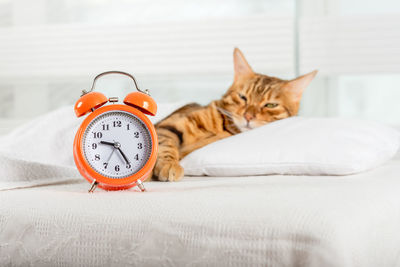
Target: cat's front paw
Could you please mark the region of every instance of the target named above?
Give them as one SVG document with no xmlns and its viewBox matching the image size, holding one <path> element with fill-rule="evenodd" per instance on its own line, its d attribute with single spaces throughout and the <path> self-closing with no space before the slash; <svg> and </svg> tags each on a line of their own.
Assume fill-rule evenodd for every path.
<svg viewBox="0 0 400 267">
<path fill-rule="evenodd" d="M 184 170 L 180 165 L 178 161 L 165 161 L 161 162 L 157 162 L 155 167 L 154 170 L 154 174 L 160 182 L 161 181 L 179 181 L 184 175 Z"/>
</svg>

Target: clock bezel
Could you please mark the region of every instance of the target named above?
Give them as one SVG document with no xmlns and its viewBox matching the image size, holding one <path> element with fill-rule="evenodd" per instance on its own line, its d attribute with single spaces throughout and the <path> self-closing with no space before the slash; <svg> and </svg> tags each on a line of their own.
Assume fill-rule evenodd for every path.
<svg viewBox="0 0 400 267">
<path fill-rule="evenodd" d="M 85 118 L 77 132 L 74 142 L 74 159 L 77 167 L 82 176 L 91 184 L 95 178 L 99 187 L 107 190 L 118 190 L 127 189 L 135 186 L 138 179 L 145 180 L 149 177 L 156 161 L 158 148 L 158 142 L 155 128 L 151 122 L 143 112 L 133 107 L 125 105 L 115 104 L 110 104 L 97 109 Z M 87 128 L 93 120 L 104 113 L 110 111 L 116 112 L 121 111 L 128 112 L 137 117 L 142 121 L 149 131 L 152 144 L 151 152 L 148 160 L 140 170 L 132 175 L 124 178 L 111 178 L 103 176 L 93 169 L 87 161 L 82 146 L 84 134 Z"/>
</svg>

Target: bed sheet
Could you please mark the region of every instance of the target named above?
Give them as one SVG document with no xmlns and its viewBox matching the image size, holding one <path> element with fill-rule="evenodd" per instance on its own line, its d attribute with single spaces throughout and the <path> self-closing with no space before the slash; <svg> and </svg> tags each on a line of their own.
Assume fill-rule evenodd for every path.
<svg viewBox="0 0 400 267">
<path fill-rule="evenodd" d="M 99 190 L 92 194 L 87 193 L 89 184 L 84 181 L 20 189 L 0 191 L 0 266 L 232 266 L 400 266 L 400 193 L 400 159 L 395 159 L 372 171 L 349 176 L 326 176 L 322 177 L 292 176 L 222 177 L 186 177 L 180 182 L 171 183 L 153 182 L 145 183 L 148 191 L 143 193 L 133 189 L 128 191 L 110 192 Z"/>
</svg>

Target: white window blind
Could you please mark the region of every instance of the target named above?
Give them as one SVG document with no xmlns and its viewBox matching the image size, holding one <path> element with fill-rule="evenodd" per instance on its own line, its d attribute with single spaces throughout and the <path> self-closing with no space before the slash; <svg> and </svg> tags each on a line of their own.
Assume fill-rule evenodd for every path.
<svg viewBox="0 0 400 267">
<path fill-rule="evenodd" d="M 336 16 L 305 18 L 301 18 L 300 29 L 300 54 L 301 52 L 300 68 L 302 71 L 315 68 L 320 69 L 322 74 L 328 75 L 374 73 L 397 73 L 400 69 L 400 15 L 356 15 L 354 16 Z"/>
</svg>

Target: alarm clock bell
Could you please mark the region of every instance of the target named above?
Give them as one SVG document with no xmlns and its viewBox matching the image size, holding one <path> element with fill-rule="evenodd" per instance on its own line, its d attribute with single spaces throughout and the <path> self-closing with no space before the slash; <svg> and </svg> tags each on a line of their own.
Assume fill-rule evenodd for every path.
<svg viewBox="0 0 400 267">
<path fill-rule="evenodd" d="M 92 111 L 102 106 L 108 102 L 108 101 L 107 97 L 103 94 L 99 92 L 90 92 L 81 96 L 81 97 L 76 103 L 74 108 L 76 116 L 79 117 L 83 116 Z"/>
<path fill-rule="evenodd" d="M 154 100 L 148 95 L 148 90 L 146 90 L 147 93 L 139 92 L 134 92 L 130 93 L 125 97 L 124 102 L 127 105 L 132 106 L 142 111 L 143 113 L 154 116 L 156 114 L 157 110 L 157 106 Z"/>
</svg>

